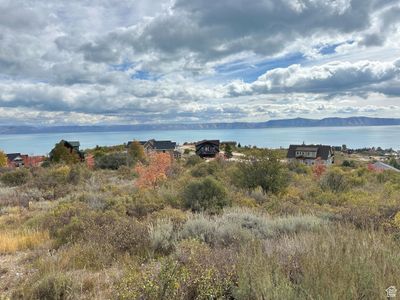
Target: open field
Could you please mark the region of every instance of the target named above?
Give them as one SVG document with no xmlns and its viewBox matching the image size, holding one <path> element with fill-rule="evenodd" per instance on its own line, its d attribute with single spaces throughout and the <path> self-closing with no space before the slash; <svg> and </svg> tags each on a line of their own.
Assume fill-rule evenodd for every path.
<svg viewBox="0 0 400 300">
<path fill-rule="evenodd" d="M 206 162 L 195 156 L 186 156 L 173 162 L 165 156 L 144 158 L 140 161 L 127 165 L 90 169 L 79 163 L 67 165 L 60 163 L 27 170 L 2 170 L 0 192 L 0 296 L 13 299 L 386 299 L 385 289 L 391 286 L 400 286 L 400 175 L 389 171 L 378 172 L 368 168 L 365 162 L 358 160 L 352 167 L 334 166 L 322 169 L 293 163 L 282 163 L 282 151 L 251 150 L 236 150 L 243 155 L 239 161 L 220 158 Z M 105 156 L 121 149 L 108 149 Z M 342 162 L 350 157 L 339 157 Z"/>
</svg>

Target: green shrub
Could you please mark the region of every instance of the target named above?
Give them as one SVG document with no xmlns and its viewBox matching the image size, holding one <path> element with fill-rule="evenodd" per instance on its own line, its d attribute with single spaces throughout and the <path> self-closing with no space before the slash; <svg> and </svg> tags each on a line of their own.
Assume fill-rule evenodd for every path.
<svg viewBox="0 0 400 300">
<path fill-rule="evenodd" d="M 56 199 L 64 196 L 68 194 L 70 190 L 71 186 L 68 181 L 70 180 L 74 181 L 73 177 L 75 177 L 75 174 L 71 179 L 70 176 L 71 167 L 63 165 L 60 165 L 49 168 L 44 168 L 35 171 L 34 176 L 33 185 L 42 191 L 46 192 L 48 194 L 45 198 L 52 199 Z"/>
<path fill-rule="evenodd" d="M 126 153 L 112 153 L 110 154 L 104 155 L 96 158 L 95 160 L 95 164 L 96 168 L 102 169 L 106 169 L 117 170 L 121 167 L 127 165 L 128 158 Z"/>
<path fill-rule="evenodd" d="M 355 168 L 356 166 L 355 162 L 352 160 L 345 160 L 342 162 L 342 166 L 344 167 Z"/>
<path fill-rule="evenodd" d="M 338 168 L 334 168 L 325 173 L 325 174 L 321 179 L 320 184 L 322 189 L 325 190 L 331 190 L 331 191 L 336 193 L 344 191 L 348 186 L 348 181 L 344 172 Z"/>
<path fill-rule="evenodd" d="M 240 246 L 252 240 L 262 240 L 266 239 L 277 238 L 283 235 L 291 235 L 302 232 L 309 232 L 318 230 L 324 225 L 324 221 L 314 216 L 292 216 L 272 219 L 264 215 L 245 209 L 228 209 L 221 216 L 208 217 L 202 214 L 195 215 L 185 223 L 179 235 L 181 239 L 195 239 L 206 243 L 213 246 L 219 245 L 222 246 Z"/>
<path fill-rule="evenodd" d="M 288 184 L 287 175 L 287 171 L 284 165 L 280 161 L 277 155 L 273 152 L 257 151 L 255 155 L 250 157 L 245 161 L 239 164 L 238 169 L 232 175 L 232 182 L 239 187 L 252 190 L 258 187 L 261 187 L 264 193 L 278 193 L 284 190 Z"/>
<path fill-rule="evenodd" d="M 41 278 L 31 286 L 30 291 L 22 298 L 31 299 L 56 300 L 72 299 L 76 299 L 77 286 L 73 280 L 69 277 L 61 273 L 51 273 L 46 275 Z"/>
<path fill-rule="evenodd" d="M 288 163 L 288 168 L 289 170 L 294 172 L 298 174 L 310 174 L 311 171 L 309 167 L 303 163 L 296 161 L 290 161 L 292 162 Z"/>
<path fill-rule="evenodd" d="M 16 170 L 10 171 L 5 173 L 0 177 L 0 181 L 7 186 L 19 186 L 27 183 L 31 177 L 29 170 L 25 169 L 18 169 Z"/>
<path fill-rule="evenodd" d="M 156 262 L 151 263 L 141 268 L 135 267 L 129 269 L 123 277 L 118 287 L 118 299 L 231 299 L 231 292 L 234 279 L 234 273 L 232 268 L 233 260 L 229 252 L 223 251 L 213 250 L 206 246 L 195 241 L 184 241 L 179 246 L 175 254 Z"/>
<path fill-rule="evenodd" d="M 68 177 L 67 181 L 72 184 L 75 185 L 77 185 L 90 178 L 92 174 L 91 173 L 85 165 L 81 164 L 76 164 L 72 166 L 68 175 Z"/>
<path fill-rule="evenodd" d="M 59 252 L 60 261 L 59 266 L 64 270 L 77 270 L 81 269 L 95 271 L 101 270 L 110 266 L 115 262 L 115 255 L 113 248 L 107 243 L 97 243 L 90 241 L 86 241 L 79 243 L 75 243 L 72 245 L 67 247 L 63 247 Z"/>
<path fill-rule="evenodd" d="M 180 233 L 180 237 L 183 239 L 194 239 L 210 244 L 215 244 L 215 236 L 217 228 L 215 222 L 214 222 L 202 214 L 198 214 L 191 218 L 184 224 L 181 232 Z"/>
<path fill-rule="evenodd" d="M 202 211 L 206 210 L 215 211 L 220 209 L 229 204 L 226 191 L 222 184 L 211 177 L 205 178 L 190 182 L 185 188 L 183 192 L 183 198 L 184 198 L 186 207 L 191 209 L 193 211 Z"/>
<path fill-rule="evenodd" d="M 166 255 L 170 253 L 174 250 L 176 239 L 177 238 L 173 223 L 167 219 L 162 220 L 158 220 L 156 224 L 151 226 L 149 234 L 150 236 L 150 244 L 153 251 L 157 253 Z"/>
<path fill-rule="evenodd" d="M 191 174 L 192 176 L 197 177 L 205 177 L 209 175 L 213 175 L 216 173 L 217 169 L 215 164 L 212 164 L 207 162 L 203 162 L 203 163 L 197 165 L 192 169 Z"/>
<path fill-rule="evenodd" d="M 192 155 L 188 157 L 186 161 L 186 166 L 194 166 L 204 161 L 203 160 L 203 159 L 196 155 Z"/>
</svg>

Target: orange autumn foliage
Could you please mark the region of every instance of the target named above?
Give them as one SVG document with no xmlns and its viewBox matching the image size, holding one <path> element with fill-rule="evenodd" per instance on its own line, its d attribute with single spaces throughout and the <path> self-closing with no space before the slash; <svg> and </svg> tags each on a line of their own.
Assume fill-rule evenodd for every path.
<svg viewBox="0 0 400 300">
<path fill-rule="evenodd" d="M 145 188 L 156 187 L 158 183 L 166 179 L 167 178 L 167 174 L 172 164 L 172 159 L 169 153 L 150 153 L 148 156 L 148 163 L 146 164 L 140 163 L 140 162 L 136 165 L 135 170 L 138 175 L 138 178 L 136 182 L 136 186 L 140 188 Z"/>
<path fill-rule="evenodd" d="M 321 162 L 320 158 L 317 158 L 315 162 L 315 164 L 312 169 L 312 171 L 315 177 L 318 179 L 325 173 L 326 169 L 326 165 L 325 165 Z"/>
</svg>

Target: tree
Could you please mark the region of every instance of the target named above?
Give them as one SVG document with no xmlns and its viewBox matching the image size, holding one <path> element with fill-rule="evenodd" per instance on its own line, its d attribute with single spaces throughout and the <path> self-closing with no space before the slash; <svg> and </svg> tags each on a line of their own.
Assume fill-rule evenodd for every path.
<svg viewBox="0 0 400 300">
<path fill-rule="evenodd" d="M 200 211 L 209 210 L 213 211 L 218 210 L 229 204 L 226 191 L 222 184 L 216 180 L 211 177 L 206 177 L 206 178 L 198 180 L 193 181 L 186 186 L 183 192 L 183 197 L 185 200 L 185 205 L 193 211 Z"/>
<path fill-rule="evenodd" d="M 225 149 L 225 155 L 227 159 L 228 157 L 228 159 L 233 157 L 232 148 L 230 144 L 226 144 Z"/>
<path fill-rule="evenodd" d="M 392 157 L 389 162 L 390 165 L 397 169 L 400 169 L 400 163 L 393 157 Z"/>
<path fill-rule="evenodd" d="M 7 156 L 1 149 L 0 151 L 0 167 L 6 167 L 8 162 Z"/>
<path fill-rule="evenodd" d="M 128 158 L 127 156 L 128 161 L 128 165 L 131 166 L 135 165 L 138 162 L 144 162 L 145 160 L 145 154 L 143 146 L 138 141 L 134 141 L 129 145 L 128 150 Z"/>
<path fill-rule="evenodd" d="M 276 153 L 266 150 L 252 150 L 252 156 L 248 157 L 245 161 L 239 164 L 239 168 L 236 175 L 234 173 L 234 182 L 241 187 L 249 189 L 254 189 L 258 187 L 261 187 L 264 193 L 272 192 L 273 193 L 277 193 L 283 190 L 287 184 L 287 174 L 285 166 L 280 161 Z"/>
<path fill-rule="evenodd" d="M 53 162 L 57 163 L 74 164 L 79 162 L 80 160 L 79 154 L 74 151 L 71 152 L 64 144 L 63 142 L 58 142 L 55 146 L 50 153 L 50 160 Z"/>
<path fill-rule="evenodd" d="M 154 152 L 149 155 L 148 163 L 146 164 L 140 162 L 136 165 L 135 170 L 138 174 L 138 178 L 135 184 L 140 188 L 147 188 L 151 187 L 155 188 L 157 185 L 159 183 L 167 178 L 168 171 L 170 170 L 172 163 L 172 159 L 169 153 L 158 153 Z"/>
</svg>

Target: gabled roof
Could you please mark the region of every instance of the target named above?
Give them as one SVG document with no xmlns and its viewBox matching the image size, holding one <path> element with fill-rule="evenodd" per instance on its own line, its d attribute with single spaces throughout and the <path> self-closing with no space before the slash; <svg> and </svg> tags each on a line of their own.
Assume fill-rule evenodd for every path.
<svg viewBox="0 0 400 300">
<path fill-rule="evenodd" d="M 317 150 L 317 158 L 319 157 L 323 160 L 327 160 L 329 157 L 330 153 L 333 153 L 332 147 L 328 145 L 306 145 L 302 144 L 304 145 L 290 145 L 287 156 L 287 158 L 296 158 L 296 151 L 315 151 L 316 148 Z"/>
<path fill-rule="evenodd" d="M 64 143 L 64 145 L 68 145 L 74 148 L 79 148 L 80 146 L 80 142 L 78 141 L 71 141 L 61 140 L 61 143 Z"/>
<path fill-rule="evenodd" d="M 201 141 L 200 141 L 196 143 L 196 147 L 200 145 L 208 143 L 209 144 L 213 144 L 217 146 L 218 146 L 220 145 L 220 141 L 218 140 L 203 140 Z"/>
<path fill-rule="evenodd" d="M 7 157 L 9 161 L 13 161 L 18 158 L 22 160 L 22 158 L 21 153 L 9 153 L 11 154 L 7 154 Z"/>
<path fill-rule="evenodd" d="M 380 170 L 389 170 L 397 172 L 400 172 L 400 170 L 396 168 L 393 167 L 393 166 L 386 164 L 382 162 L 377 162 L 373 164 L 374 167 Z"/>
<path fill-rule="evenodd" d="M 79 149 L 80 145 L 80 142 L 78 141 L 65 141 L 68 143 L 73 147 L 78 147 Z"/>
<path fill-rule="evenodd" d="M 169 140 L 157 141 L 153 139 L 146 141 L 139 141 L 139 142 L 142 146 L 146 148 L 150 148 L 156 150 L 174 150 L 176 147 L 176 142 L 173 142 Z M 129 141 L 127 144 L 128 148 L 132 143 L 132 141 Z"/>
<path fill-rule="evenodd" d="M 149 145 L 152 149 L 159 150 L 174 150 L 176 147 L 176 142 L 168 141 L 170 140 L 159 141 L 153 140 L 149 140 L 147 144 L 144 146 Z"/>
</svg>

